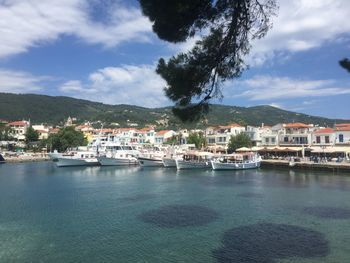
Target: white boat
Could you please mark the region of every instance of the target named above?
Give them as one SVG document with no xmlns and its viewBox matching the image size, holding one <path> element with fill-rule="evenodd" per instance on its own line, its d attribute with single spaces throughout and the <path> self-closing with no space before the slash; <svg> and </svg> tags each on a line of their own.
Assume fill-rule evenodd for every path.
<svg viewBox="0 0 350 263">
<path fill-rule="evenodd" d="M 129 145 L 130 149 L 126 146 L 116 145 L 110 145 L 112 144 L 105 146 L 105 151 L 97 158 L 99 162 L 102 166 L 114 166 L 137 165 L 139 164 L 138 159 L 134 157 L 132 153 L 131 154 L 132 149 Z"/>
<path fill-rule="evenodd" d="M 140 155 L 137 158 L 139 162 L 140 165 L 146 167 L 164 167 L 163 162 L 163 158 L 165 155 L 164 150 L 158 147 L 152 147 L 150 148 L 144 148 Z"/>
<path fill-rule="evenodd" d="M 5 163 L 6 162 L 2 155 L 0 153 L 0 163 Z"/>
<path fill-rule="evenodd" d="M 137 159 L 139 162 L 141 166 L 148 167 L 163 167 L 163 160 L 161 158 L 157 158 L 153 157 L 154 158 L 141 157 L 137 157 Z"/>
<path fill-rule="evenodd" d="M 90 166 L 99 165 L 99 162 L 97 158 L 96 153 L 87 151 L 85 152 L 77 152 L 71 155 L 67 156 L 67 155 L 57 158 L 57 162 L 56 163 L 57 167 L 77 166 Z"/>
<path fill-rule="evenodd" d="M 260 167 L 261 162 L 261 158 L 259 155 L 255 154 L 245 153 L 247 154 L 238 154 L 228 155 L 222 156 L 211 161 L 211 165 L 213 170 L 235 170 L 252 169 Z"/>
<path fill-rule="evenodd" d="M 211 168 L 211 164 L 210 161 L 213 155 L 212 153 L 208 152 L 189 152 L 184 155 L 182 159 L 177 159 L 175 160 L 177 169 L 179 170 L 186 169 L 204 169 Z"/>
<path fill-rule="evenodd" d="M 55 151 L 53 152 L 48 153 L 49 158 L 54 161 L 55 161 L 59 160 L 57 159 L 63 156 L 63 154 L 58 152 L 57 150 L 53 150 Z"/>
<path fill-rule="evenodd" d="M 162 159 L 164 167 L 170 167 L 168 168 L 172 167 L 176 167 L 176 159 L 172 158 L 164 158 Z"/>
</svg>

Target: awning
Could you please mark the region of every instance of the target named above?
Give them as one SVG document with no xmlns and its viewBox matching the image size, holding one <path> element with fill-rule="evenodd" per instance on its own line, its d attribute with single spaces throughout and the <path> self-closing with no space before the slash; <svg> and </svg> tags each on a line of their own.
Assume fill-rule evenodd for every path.
<svg viewBox="0 0 350 263">
<path fill-rule="evenodd" d="M 236 148 L 236 152 L 247 152 L 252 151 L 252 148 L 242 147 L 237 149 Z"/>
</svg>

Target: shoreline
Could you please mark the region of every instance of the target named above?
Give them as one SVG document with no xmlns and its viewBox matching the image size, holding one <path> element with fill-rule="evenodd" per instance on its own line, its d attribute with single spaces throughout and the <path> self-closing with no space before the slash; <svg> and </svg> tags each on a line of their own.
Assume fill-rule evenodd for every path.
<svg viewBox="0 0 350 263">
<path fill-rule="evenodd" d="M 273 167 L 303 170 L 315 170 L 330 171 L 334 173 L 350 173 L 350 163 L 338 163 L 330 162 L 322 163 L 306 162 L 308 161 L 295 162 L 295 166 L 289 166 L 289 161 L 283 160 L 278 160 L 264 159 L 266 160 L 262 160 L 261 165 L 262 168 L 267 167 Z"/>
<path fill-rule="evenodd" d="M 8 157 L 4 158 L 5 160 L 4 164 L 5 163 L 22 163 L 35 162 L 48 161 L 52 160 L 47 156 L 21 156 L 19 157 Z"/>
<path fill-rule="evenodd" d="M 304 161 L 299 162 L 295 162 L 295 166 L 289 166 L 289 161 L 285 160 L 278 160 L 266 159 L 261 161 L 261 168 L 272 168 L 270 167 L 279 168 L 285 168 L 293 170 L 293 169 L 302 170 L 317 170 L 328 171 L 334 173 L 350 173 L 350 163 L 335 163 L 331 162 L 325 163 L 316 163 Z M 21 156 L 15 157 L 5 158 L 5 163 L 22 163 L 52 161 L 48 156 Z"/>
</svg>

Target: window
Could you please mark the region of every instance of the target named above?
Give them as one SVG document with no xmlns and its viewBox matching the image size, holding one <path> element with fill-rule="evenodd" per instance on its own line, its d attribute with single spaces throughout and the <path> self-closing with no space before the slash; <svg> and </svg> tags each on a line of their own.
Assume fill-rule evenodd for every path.
<svg viewBox="0 0 350 263">
<path fill-rule="evenodd" d="M 317 136 L 316 139 L 316 143 L 319 144 L 320 144 L 320 136 Z"/>
<path fill-rule="evenodd" d="M 212 143 L 210 144 L 215 143 L 215 138 L 208 138 L 208 143 Z"/>
<path fill-rule="evenodd" d="M 284 142 L 288 142 L 288 137 L 284 137 Z"/>
<path fill-rule="evenodd" d="M 342 143 L 344 142 L 344 138 L 343 134 L 339 134 L 339 142 Z"/>
<path fill-rule="evenodd" d="M 325 136 L 325 143 L 327 143 L 328 145 L 329 141 L 329 136 Z"/>
<path fill-rule="evenodd" d="M 275 143 L 275 138 L 271 138 L 271 142 L 274 143 Z"/>
</svg>

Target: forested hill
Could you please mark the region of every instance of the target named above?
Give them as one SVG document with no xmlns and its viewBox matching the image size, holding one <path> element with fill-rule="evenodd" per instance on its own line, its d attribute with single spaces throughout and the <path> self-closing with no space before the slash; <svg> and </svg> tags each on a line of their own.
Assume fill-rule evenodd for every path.
<svg viewBox="0 0 350 263">
<path fill-rule="evenodd" d="M 219 105 L 212 105 L 211 110 L 206 119 L 196 124 L 183 124 L 177 119 L 173 115 L 170 107 L 158 108 L 147 108 L 129 105 L 111 105 L 61 96 L 58 97 L 52 96 L 29 94 L 20 94 L 0 93 L 0 119 L 11 120 L 29 119 L 34 123 L 38 123 L 59 124 L 69 116 L 78 118 L 78 122 L 89 121 L 102 121 L 106 123 L 119 123 L 120 126 L 126 126 L 136 122 L 140 128 L 147 124 L 155 124 L 162 127 L 175 128 L 185 127 L 190 128 L 221 124 L 226 124 L 234 122 L 239 122 L 243 124 L 256 125 L 263 123 L 270 125 L 278 123 L 295 122 L 313 123 L 325 126 L 333 126 L 335 122 L 338 123 L 344 122 L 347 120 L 335 120 L 292 112 L 269 106 L 242 107 Z"/>
</svg>

